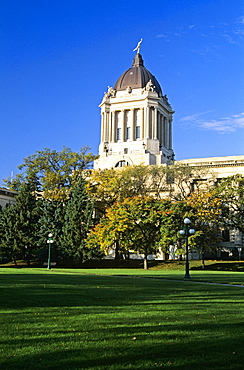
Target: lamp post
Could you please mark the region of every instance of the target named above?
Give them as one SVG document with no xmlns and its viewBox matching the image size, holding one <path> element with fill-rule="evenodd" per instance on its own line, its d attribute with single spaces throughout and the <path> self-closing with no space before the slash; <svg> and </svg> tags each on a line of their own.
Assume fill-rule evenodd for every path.
<svg viewBox="0 0 244 370">
<path fill-rule="evenodd" d="M 50 265 L 51 255 L 51 244 L 54 242 L 52 238 L 53 236 L 52 232 L 51 234 L 50 232 L 48 235 L 48 241 L 47 239 L 48 247 L 48 259 L 47 270 L 50 270 L 51 269 Z"/>
<path fill-rule="evenodd" d="M 237 248 L 239 256 L 239 261 L 241 261 L 241 256 L 242 248 L 243 247 L 239 246 Z"/>
<path fill-rule="evenodd" d="M 195 230 L 190 228 L 190 224 L 191 222 L 189 218 L 185 218 L 184 221 L 184 227 L 183 229 L 179 231 L 180 235 L 185 235 L 186 239 L 186 254 L 185 271 L 185 279 L 190 279 L 189 268 L 189 256 L 188 243 L 188 239 L 189 235 L 191 235 L 195 233 Z"/>
</svg>

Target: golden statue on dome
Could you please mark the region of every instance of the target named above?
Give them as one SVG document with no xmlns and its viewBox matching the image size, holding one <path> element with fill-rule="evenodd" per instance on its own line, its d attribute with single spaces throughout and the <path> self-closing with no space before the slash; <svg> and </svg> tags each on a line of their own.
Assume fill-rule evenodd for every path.
<svg viewBox="0 0 244 370">
<path fill-rule="evenodd" d="M 141 44 L 143 40 L 142 37 L 141 39 L 138 43 L 135 49 L 132 50 L 135 51 L 137 50 L 137 53 L 140 53 L 140 50 Z"/>
</svg>

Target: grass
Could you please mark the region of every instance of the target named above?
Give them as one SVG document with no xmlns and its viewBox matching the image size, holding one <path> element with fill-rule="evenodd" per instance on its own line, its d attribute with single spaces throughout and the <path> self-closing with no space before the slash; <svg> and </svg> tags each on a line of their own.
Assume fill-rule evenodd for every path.
<svg viewBox="0 0 244 370">
<path fill-rule="evenodd" d="M 145 370 L 154 369 L 200 370 L 205 369 L 243 369 L 244 357 L 244 312 L 243 308 L 244 298 L 244 288 L 225 285 L 211 285 L 182 280 L 182 270 L 162 270 L 152 269 L 148 271 L 127 269 L 54 269 L 50 271 L 43 269 L 19 268 L 0 268 L 1 308 L 0 322 L 1 326 L 0 368 L 6 370 L 30 369 L 103 370 L 141 369 Z M 241 272 L 201 271 L 191 271 L 192 280 L 205 280 L 244 284 Z"/>
<path fill-rule="evenodd" d="M 119 276 L 151 278 L 157 279 L 172 280 L 177 280 L 184 281 L 185 270 L 147 270 L 147 271 L 136 269 L 137 270 L 129 269 L 80 269 L 79 272 L 92 274 L 114 276 Z M 242 272 L 222 271 L 200 271 L 190 271 L 191 280 L 188 282 L 203 282 L 224 284 L 237 285 L 244 285 L 244 275 Z M 78 270 L 70 270 L 74 273 Z M 64 269 L 63 272 L 68 271 Z"/>
</svg>

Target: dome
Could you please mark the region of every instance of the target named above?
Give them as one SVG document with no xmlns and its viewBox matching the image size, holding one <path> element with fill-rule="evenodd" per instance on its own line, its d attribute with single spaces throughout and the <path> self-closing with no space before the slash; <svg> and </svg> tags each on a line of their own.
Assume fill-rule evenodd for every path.
<svg viewBox="0 0 244 370">
<path fill-rule="evenodd" d="M 144 67 L 144 65 L 142 57 L 140 53 L 137 53 L 134 58 L 132 67 L 130 68 L 121 75 L 114 86 L 114 90 L 121 91 L 125 90 L 129 87 L 134 88 L 145 88 L 147 84 L 150 80 L 155 87 L 155 91 L 161 96 L 162 95 L 162 91 L 159 83 L 155 77 Z"/>
</svg>

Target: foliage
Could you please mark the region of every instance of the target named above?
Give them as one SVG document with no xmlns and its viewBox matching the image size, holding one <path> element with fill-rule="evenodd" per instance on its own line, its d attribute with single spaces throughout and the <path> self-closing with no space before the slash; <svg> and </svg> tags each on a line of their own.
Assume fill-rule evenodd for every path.
<svg viewBox="0 0 244 370">
<path fill-rule="evenodd" d="M 204 252 L 210 252 L 216 250 L 216 246 L 220 243 L 219 230 L 221 225 L 222 217 L 222 207 L 221 200 L 216 194 L 215 190 L 210 191 L 206 190 L 195 190 L 187 199 L 187 204 L 193 209 L 189 215 L 192 221 L 195 225 L 196 233 L 190 237 L 191 246 L 202 254 L 203 265 L 204 267 Z"/>
<path fill-rule="evenodd" d="M 161 238 L 160 243 L 163 248 L 163 250 L 168 251 L 170 245 L 177 245 L 178 250 L 178 254 L 182 254 L 183 250 L 181 250 L 181 244 L 179 238 L 179 231 L 182 227 L 182 223 L 184 218 L 188 216 L 192 208 L 184 201 L 177 201 L 179 202 L 171 201 L 163 201 L 164 206 L 169 212 L 167 216 L 162 224 L 161 229 Z"/>
<path fill-rule="evenodd" d="M 9 257 L 15 261 L 18 259 L 27 259 L 29 264 L 31 258 L 37 257 L 40 262 L 47 261 L 47 242 L 48 234 L 52 232 L 54 242 L 51 247 L 51 260 L 57 262 L 70 262 L 77 261 L 81 262 L 96 255 L 97 248 L 94 247 L 93 251 L 87 249 L 83 241 L 87 236 L 88 231 L 93 225 L 93 218 L 94 210 L 93 205 L 86 193 L 82 176 L 78 180 L 71 191 L 69 199 L 65 202 L 42 198 L 36 199 L 29 185 L 25 183 L 21 183 L 18 194 L 15 199 L 15 204 L 5 207 L 0 214 L 0 230 L 1 234 L 0 245 L 0 249 L 2 254 Z"/>
<path fill-rule="evenodd" d="M 172 179 L 171 176 L 171 171 L 169 167 L 165 165 L 155 165 L 151 166 L 147 166 L 147 169 L 149 177 L 147 180 L 148 190 L 148 192 L 152 195 L 157 199 L 165 199 L 165 194 L 169 194 L 170 187 L 169 184 L 170 184 Z"/>
<path fill-rule="evenodd" d="M 86 247 L 84 240 L 86 239 L 89 230 L 93 225 L 93 217 L 94 209 L 93 205 L 88 196 L 85 189 L 85 184 L 84 180 L 81 175 L 73 188 L 65 208 L 64 223 L 62 230 L 62 250 L 66 257 L 72 261 L 76 261 L 83 262 L 87 259 L 91 258 L 95 253 L 93 252 L 97 249 L 94 245 L 93 250 Z"/>
<path fill-rule="evenodd" d="M 95 170 L 88 176 L 87 190 L 94 200 L 98 209 L 102 214 L 117 201 L 123 201 L 126 197 L 145 196 L 148 192 L 148 180 L 149 176 L 148 171 L 148 166 L 140 165 L 132 166 L 115 169 Z"/>
<path fill-rule="evenodd" d="M 89 174 L 88 183 L 88 192 L 93 198 L 99 211 L 104 214 L 106 209 L 112 206 L 116 201 L 122 201 L 126 198 L 138 196 L 152 196 L 158 199 L 165 199 L 166 196 L 175 201 L 180 201 L 185 199 L 194 189 L 198 189 L 202 185 L 202 181 L 192 181 L 195 179 L 201 179 L 205 176 L 214 177 L 207 168 L 201 167 L 196 167 L 179 164 L 175 164 L 171 166 L 155 165 L 148 166 L 142 165 L 136 165 L 115 169 L 96 170 Z"/>
<path fill-rule="evenodd" d="M 15 204 L 5 207 L 2 213 L 1 220 L 1 225 L 2 237 L 0 242 L 2 248 L 6 254 L 11 256 L 16 261 L 17 257 L 20 256 L 27 259 L 28 263 L 30 263 L 30 259 L 36 251 L 37 231 L 38 212 L 37 203 L 30 186 L 24 182 L 20 187 L 18 194 L 15 199 Z"/>
<path fill-rule="evenodd" d="M 168 168 L 168 174 L 169 194 L 170 198 L 177 201 L 186 199 L 193 191 L 208 187 L 208 180 L 202 182 L 202 179 L 214 179 L 215 175 L 207 168 L 203 166 L 191 166 L 186 164 L 182 164 L 176 163 Z"/>
<path fill-rule="evenodd" d="M 50 232 L 53 236 L 54 243 L 51 246 L 51 260 L 57 262 L 62 260 L 62 252 L 61 254 L 62 246 L 62 230 L 64 223 L 65 203 L 59 201 L 49 200 L 44 198 L 38 199 L 39 210 L 40 216 L 38 224 L 38 244 L 39 248 L 38 253 L 39 261 L 47 261 L 47 243 L 48 235 Z"/>
<path fill-rule="evenodd" d="M 239 231 L 244 232 L 244 176 L 240 174 L 235 174 L 237 175 L 230 176 L 222 180 L 218 185 L 216 189 L 216 192 L 222 201 L 223 209 L 223 216 L 224 222 L 227 226 L 238 229 Z"/>
<path fill-rule="evenodd" d="M 180 206 L 172 205 L 171 201 L 163 200 L 158 200 L 152 197 L 135 197 L 133 198 L 126 198 L 121 202 L 115 203 L 112 207 L 107 210 L 106 215 L 90 234 L 87 241 L 88 245 L 93 246 L 99 244 L 102 250 L 107 251 L 115 242 L 119 243 L 121 249 L 125 251 L 131 250 L 144 254 L 145 268 L 146 268 L 148 254 L 155 253 L 161 244 L 166 249 L 169 245 L 170 241 L 174 238 L 175 232 L 175 224 L 172 229 L 172 222 L 179 221 L 181 216 L 179 212 Z M 180 211 L 184 212 L 184 206 Z"/>
<path fill-rule="evenodd" d="M 203 253 L 212 250 L 218 242 L 218 228 L 223 220 L 228 225 L 243 231 L 244 206 L 243 193 L 244 176 L 236 175 L 222 181 L 215 190 L 207 190 L 207 183 L 200 179 L 212 176 L 206 168 L 177 164 L 173 166 L 147 166 L 141 165 L 115 169 L 84 171 L 95 157 L 84 148 L 78 153 L 73 152 L 68 148 L 64 148 L 60 153 L 46 149 L 26 158 L 20 168 L 25 171 L 13 181 L 12 187 L 19 189 L 19 194 L 12 209 L 7 206 L 0 216 L 1 248 L 5 252 L 9 248 L 8 252 L 15 260 L 20 254 L 28 259 L 38 251 L 46 253 L 47 249 L 46 241 L 49 231 L 54 235 L 56 258 L 83 261 L 92 256 L 97 255 L 97 247 L 106 252 L 114 243 L 117 249 L 124 253 L 133 250 L 138 253 L 143 253 L 146 261 L 148 253 L 155 253 L 160 246 L 166 253 L 170 245 L 178 245 L 178 253 L 182 249 L 177 233 L 182 226 L 182 221 L 187 215 L 195 225 L 196 233 L 189 238 L 190 245 Z M 84 242 L 94 222 L 95 215 L 97 219 L 102 216 L 100 222 L 90 234 L 86 242 Z M 40 198 L 33 197 L 38 193 Z"/>
<path fill-rule="evenodd" d="M 24 163 L 17 168 L 24 171 L 22 174 L 17 174 L 16 178 L 11 181 L 5 179 L 6 185 L 17 190 L 18 190 L 21 183 L 28 182 L 33 188 L 35 192 L 48 199 L 52 199 L 56 201 L 63 201 L 67 199 L 69 195 L 69 190 L 82 170 L 90 167 L 92 162 L 96 157 L 88 151 L 88 147 L 81 148 L 79 152 L 74 152 L 65 146 L 60 152 L 46 148 L 24 159 Z"/>
<path fill-rule="evenodd" d="M 16 263 L 16 259 L 20 252 L 20 251 L 18 243 L 18 232 L 16 228 L 16 220 L 15 215 L 16 215 L 14 207 L 8 204 L 1 213 L 0 216 L 0 230 L 1 234 L 0 241 L 0 250 L 2 255 L 11 259 L 13 259 Z"/>
</svg>

